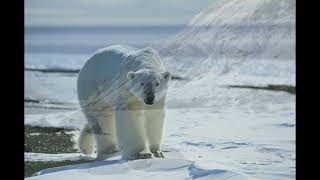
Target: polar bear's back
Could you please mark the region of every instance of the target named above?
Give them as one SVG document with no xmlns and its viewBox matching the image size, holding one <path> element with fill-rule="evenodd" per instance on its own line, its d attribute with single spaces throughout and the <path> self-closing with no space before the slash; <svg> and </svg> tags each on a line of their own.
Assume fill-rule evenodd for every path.
<svg viewBox="0 0 320 180">
<path fill-rule="evenodd" d="M 146 48 L 141 50 L 128 46 L 116 45 L 97 50 L 89 59 L 85 64 L 81 70 L 78 77 L 77 87 L 78 91 L 78 97 L 80 101 L 86 99 L 91 96 L 93 96 L 100 91 L 110 88 L 114 87 L 118 87 L 123 84 L 127 81 L 126 76 L 129 71 L 136 71 L 143 67 L 147 67 L 158 68 L 159 70 L 163 69 L 163 66 L 158 55 L 154 50 L 150 48 Z M 117 88 L 112 90 L 118 90 Z M 109 89 L 110 91 L 113 89 Z"/>
</svg>

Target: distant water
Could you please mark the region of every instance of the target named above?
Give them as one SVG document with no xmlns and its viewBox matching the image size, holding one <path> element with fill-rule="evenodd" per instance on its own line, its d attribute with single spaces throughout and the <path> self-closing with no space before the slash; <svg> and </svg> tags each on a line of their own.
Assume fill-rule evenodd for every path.
<svg viewBox="0 0 320 180">
<path fill-rule="evenodd" d="M 178 33 L 184 27 L 176 26 L 172 26 L 168 27 L 163 26 L 159 27 L 25 27 L 25 49 L 27 53 L 75 53 L 86 54 L 91 53 L 96 50 L 96 49 L 114 44 L 125 44 L 140 47 L 153 43 Z"/>
</svg>

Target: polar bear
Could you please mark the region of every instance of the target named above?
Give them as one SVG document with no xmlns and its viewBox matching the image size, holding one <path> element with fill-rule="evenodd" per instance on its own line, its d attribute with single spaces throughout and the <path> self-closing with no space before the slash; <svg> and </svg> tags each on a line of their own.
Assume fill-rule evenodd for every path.
<svg viewBox="0 0 320 180">
<path fill-rule="evenodd" d="M 96 141 L 97 159 L 104 159 L 108 157 L 119 149 L 123 159 L 142 159 L 156 157 L 164 157 L 161 151 L 161 144 L 165 122 L 165 117 L 166 111 L 165 107 L 168 85 L 171 78 L 171 73 L 167 72 L 156 50 L 148 47 L 140 49 L 122 45 L 114 45 L 96 51 L 89 59 L 82 68 L 78 76 L 77 87 L 78 97 L 81 108 L 85 115 L 88 122 L 86 126 L 82 131 L 78 141 L 80 149 L 83 153 L 90 154 L 93 149 L 93 142 Z"/>
</svg>

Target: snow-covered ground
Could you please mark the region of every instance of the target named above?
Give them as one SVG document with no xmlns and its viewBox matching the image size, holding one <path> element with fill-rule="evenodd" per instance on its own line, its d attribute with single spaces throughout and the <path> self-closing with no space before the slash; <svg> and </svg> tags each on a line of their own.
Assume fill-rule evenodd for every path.
<svg viewBox="0 0 320 180">
<path fill-rule="evenodd" d="M 212 163 L 208 164 L 203 164 L 201 165 L 193 161 L 184 158 L 178 153 L 167 153 L 167 159 L 152 159 L 129 161 L 120 160 L 119 156 L 104 161 L 100 161 L 78 165 L 74 165 L 47 169 L 39 172 L 34 176 L 26 179 L 34 180 L 39 179 L 49 180 L 56 179 L 70 179 L 75 178 L 80 180 L 95 179 L 99 180 L 102 179 L 132 179 L 136 180 L 145 179 L 205 179 L 221 179 L 242 180 L 253 179 L 244 174 L 235 172 L 227 169 L 221 165 Z"/>
<path fill-rule="evenodd" d="M 183 85 L 176 84 L 177 88 L 172 87 L 169 94 L 166 131 L 166 135 L 164 145 L 173 149 L 177 149 L 186 159 L 196 162 L 196 164 L 205 164 L 210 165 L 205 171 L 214 171 L 217 164 L 224 166 L 223 170 L 228 169 L 229 173 L 240 173 L 263 179 L 293 179 L 295 176 L 295 96 L 284 92 L 279 92 L 261 91 L 245 89 L 230 89 L 220 86 L 208 88 L 213 91 L 207 94 L 206 98 L 200 92 L 198 97 L 196 91 L 201 91 L 196 84 L 192 85 L 180 83 Z M 36 120 L 39 123 L 52 123 L 47 125 L 73 127 L 81 126 L 81 123 L 77 123 L 78 119 L 70 113 L 55 114 L 43 115 L 43 119 L 32 117 L 33 115 L 25 115 L 28 124 L 28 118 Z M 76 174 L 82 177 L 87 171 L 95 171 L 94 164 L 92 166 L 86 165 L 83 171 L 73 170 L 72 175 Z M 175 179 L 185 179 L 189 177 L 191 163 L 190 166 L 176 170 L 186 175 Z M 142 174 L 125 171 L 120 175 L 124 178 L 132 177 L 142 178 Z M 116 163 L 110 160 L 106 164 L 112 163 L 113 167 L 122 169 L 127 163 Z M 168 172 L 165 171 L 153 172 L 150 176 L 154 173 L 158 174 L 163 172 L 163 177 L 166 177 Z M 37 155 L 28 154 L 26 161 L 33 158 Z M 52 160 L 52 156 L 41 156 L 45 159 Z M 187 163 L 179 159 L 176 163 Z M 69 154 L 71 160 L 76 154 Z M 57 174 L 52 174 L 51 177 L 55 178 Z M 67 154 L 60 158 L 64 160 Z M 220 179 L 212 175 L 209 177 Z M 167 161 L 162 163 L 167 165 Z M 102 167 L 107 169 L 112 167 Z M 107 177 L 112 176 L 109 173 Z M 143 171 L 148 171 L 148 168 Z"/>
<path fill-rule="evenodd" d="M 194 17 L 184 31 L 153 46 L 159 50 L 169 70 L 174 74 L 188 77 L 191 80 L 181 81 L 172 81 L 169 88 L 167 106 L 166 128 L 164 142 L 164 148 L 169 150 L 165 154 L 169 158 L 163 159 L 141 160 L 127 162 L 119 160 L 119 155 L 103 161 L 44 170 L 29 179 L 166 179 L 246 179 L 250 178 L 265 179 L 295 179 L 295 95 L 283 92 L 261 90 L 228 88 L 227 85 L 257 85 L 280 84 L 295 85 L 295 0 L 216 0 L 211 6 Z M 25 124 L 45 126 L 81 128 L 86 123 L 77 103 L 76 92 L 76 82 L 77 74 L 67 73 L 47 73 L 26 71 L 25 97 L 28 99 L 45 100 L 41 103 L 26 103 Z M 26 67 L 39 68 L 54 68 L 79 69 L 90 55 L 46 54 L 26 54 Z M 83 157 L 79 154 L 48 155 L 33 153 L 25 153 L 25 160 L 32 161 L 78 159 Z"/>
</svg>

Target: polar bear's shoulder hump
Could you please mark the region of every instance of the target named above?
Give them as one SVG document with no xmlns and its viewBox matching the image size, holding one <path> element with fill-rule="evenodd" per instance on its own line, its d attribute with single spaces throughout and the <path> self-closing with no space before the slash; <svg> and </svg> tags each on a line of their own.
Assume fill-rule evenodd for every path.
<svg viewBox="0 0 320 180">
<path fill-rule="evenodd" d="M 109 46 L 104 48 L 99 49 L 94 53 L 95 55 L 100 54 L 108 53 L 112 52 L 121 54 L 126 55 L 130 55 L 137 52 L 139 50 L 136 48 L 125 45 L 111 45 L 113 46 Z"/>
</svg>

